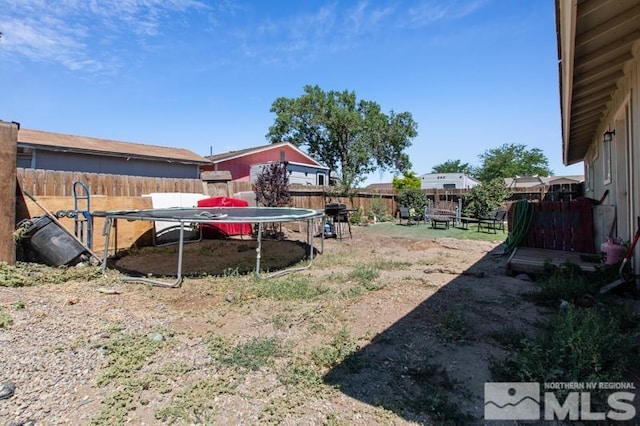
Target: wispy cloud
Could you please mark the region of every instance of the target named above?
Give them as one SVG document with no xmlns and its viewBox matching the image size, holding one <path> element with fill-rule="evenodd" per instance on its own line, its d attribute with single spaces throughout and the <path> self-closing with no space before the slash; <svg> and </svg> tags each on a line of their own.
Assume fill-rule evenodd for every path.
<svg viewBox="0 0 640 426">
<path fill-rule="evenodd" d="M 208 51 L 201 57 L 212 58 L 225 58 L 226 62 L 241 57 L 262 63 L 286 65 L 313 62 L 324 56 L 359 48 L 374 39 L 401 30 L 423 28 L 438 21 L 460 19 L 478 10 L 489 0 L 359 0 L 355 2 L 344 0 L 329 0 L 325 3 L 294 13 L 283 12 L 275 15 L 270 15 L 268 6 L 233 0 L 0 0 L 0 32 L 5 33 L 0 43 L 0 58 L 26 58 L 31 61 L 58 64 L 74 71 L 109 74 L 115 72 L 128 60 L 137 60 L 137 57 L 122 58 L 142 49 L 160 49 L 159 45 L 169 39 L 162 39 L 168 32 L 167 25 L 183 25 L 187 30 L 183 33 L 193 37 L 194 31 L 207 34 L 198 41 Z M 212 33 L 217 43 L 205 42 Z"/>
<path fill-rule="evenodd" d="M 443 20 L 453 20 L 463 18 L 473 13 L 484 6 L 488 0 L 477 0 L 473 1 L 461 0 L 422 0 L 408 9 L 407 22 L 408 26 L 418 27 L 427 26 Z"/>
<path fill-rule="evenodd" d="M 249 31 L 242 33 L 244 50 L 254 58 L 260 57 L 264 62 L 278 62 L 289 65 L 293 63 L 313 61 L 320 56 L 355 48 L 367 37 L 385 27 L 385 21 L 390 20 L 396 10 L 395 5 L 385 6 L 380 2 L 362 0 L 355 4 L 347 3 L 346 7 L 335 1 L 328 3 L 308 12 L 289 16 L 283 16 L 276 20 L 269 18 L 265 19 L 258 25 L 255 33 Z"/>
<path fill-rule="evenodd" d="M 162 32 L 162 19 L 170 13 L 208 8 L 205 4 L 195 0 L 113 0 L 109 1 L 93 0 L 0 0 L 0 9 L 4 10 L 0 18 L 0 31 L 4 34 L 0 47 L 0 54 L 15 57 L 24 57 L 37 62 L 57 63 L 71 70 L 81 70 L 89 72 L 110 72 L 109 68 L 118 67 L 109 49 L 110 41 L 124 36 L 131 43 L 137 40 L 156 36 Z M 97 51 L 93 42 L 98 42 L 104 51 Z"/>
<path fill-rule="evenodd" d="M 405 30 L 418 30 L 443 21 L 451 21 L 461 19 L 470 15 L 482 8 L 489 0 L 406 0 L 402 1 L 360 0 L 356 3 L 335 0 L 305 13 L 289 16 L 282 16 L 277 19 L 267 17 L 257 25 L 255 32 L 248 29 L 241 36 L 243 51 L 248 57 L 270 63 L 278 62 L 284 65 L 313 61 L 322 56 L 358 48 L 376 37 L 384 37 L 395 32 Z"/>
</svg>

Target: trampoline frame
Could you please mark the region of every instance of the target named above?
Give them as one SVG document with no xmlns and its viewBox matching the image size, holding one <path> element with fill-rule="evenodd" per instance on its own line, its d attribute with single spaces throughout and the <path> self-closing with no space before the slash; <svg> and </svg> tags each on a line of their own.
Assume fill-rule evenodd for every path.
<svg viewBox="0 0 640 426">
<path fill-rule="evenodd" d="M 127 276 L 121 278 L 126 282 L 141 282 L 163 287 L 175 288 L 180 286 L 183 280 L 182 269 L 184 246 L 185 242 L 184 237 L 185 224 L 249 223 L 258 225 L 256 256 L 256 275 L 261 276 L 260 266 L 262 243 L 262 235 L 265 223 L 307 222 L 307 245 L 309 249 L 309 263 L 302 267 L 284 269 L 267 275 L 271 277 L 310 268 L 314 258 L 314 234 L 312 230 L 315 220 L 321 220 L 321 231 L 324 227 L 327 218 L 322 211 L 309 209 L 278 207 L 205 207 L 203 208 L 172 208 L 137 210 L 105 211 L 96 211 L 91 214 L 95 217 L 103 217 L 106 221 L 102 232 L 105 239 L 102 266 L 102 272 L 105 276 L 111 236 L 111 230 L 114 229 L 114 254 L 117 253 L 117 221 L 123 219 L 130 221 L 138 220 L 172 222 L 178 223 L 179 230 L 177 272 L 175 280 L 169 282 L 152 278 Z M 321 238 L 320 254 L 324 251 L 324 232 L 320 232 Z"/>
</svg>

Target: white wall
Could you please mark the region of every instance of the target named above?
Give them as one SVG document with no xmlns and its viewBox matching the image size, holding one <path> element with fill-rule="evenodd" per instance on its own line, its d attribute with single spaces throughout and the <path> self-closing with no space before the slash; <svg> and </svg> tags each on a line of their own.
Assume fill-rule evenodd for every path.
<svg viewBox="0 0 640 426">
<path fill-rule="evenodd" d="M 324 186 L 328 186 L 328 172 L 323 169 L 317 168 L 316 167 L 290 163 L 286 165 L 289 172 L 289 184 L 318 185 L 318 175 L 323 175 Z M 258 175 L 262 172 L 263 168 L 272 163 L 261 163 L 257 164 L 251 165 L 250 170 L 250 182 L 254 183 Z"/>
<path fill-rule="evenodd" d="M 640 214 L 640 82 L 639 78 L 640 60 L 636 59 L 625 68 L 625 76 L 618 82 L 618 89 L 611 102 L 603 125 L 595 135 L 585 158 L 585 186 L 588 190 L 585 195 L 592 198 L 599 199 L 605 191 L 609 189 L 609 194 L 603 203 L 614 205 L 616 209 L 617 224 L 616 229 L 616 235 L 626 241 L 632 240 L 637 227 L 637 218 Z M 614 129 L 616 133 L 611 146 L 611 182 L 606 182 L 604 178 L 604 155 L 603 132 Z M 639 257 L 636 250 L 635 258 L 637 268 Z"/>
<path fill-rule="evenodd" d="M 427 174 L 420 176 L 421 182 L 421 189 L 444 189 L 446 185 L 455 185 L 455 188 L 446 188 L 449 189 L 469 189 L 477 185 L 478 182 L 464 174 L 460 173 L 434 173 L 430 174 Z"/>
</svg>

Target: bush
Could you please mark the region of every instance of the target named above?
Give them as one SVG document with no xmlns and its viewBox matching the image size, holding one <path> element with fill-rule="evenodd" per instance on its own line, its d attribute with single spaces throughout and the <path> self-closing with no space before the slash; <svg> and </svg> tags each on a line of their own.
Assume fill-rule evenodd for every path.
<svg viewBox="0 0 640 426">
<path fill-rule="evenodd" d="M 490 367 L 494 379 L 499 381 L 550 382 L 615 382 L 623 380 L 628 368 L 635 364 L 637 356 L 635 349 L 637 333 L 633 331 L 635 324 L 631 315 L 627 310 L 617 307 L 609 309 L 581 309 L 570 306 L 543 324 L 537 336 L 530 340 L 525 339 L 505 360 L 493 359 Z"/>
<path fill-rule="evenodd" d="M 427 202 L 427 198 L 425 194 L 419 189 L 413 188 L 408 188 L 400 190 L 396 198 L 398 206 L 415 209 L 417 213 L 418 212 L 424 212 Z"/>
<path fill-rule="evenodd" d="M 286 206 L 291 203 L 291 197 L 288 188 L 289 182 L 286 163 L 273 163 L 263 167 L 262 171 L 257 177 L 253 189 L 256 195 L 257 202 L 269 207 L 277 207 Z"/>
<path fill-rule="evenodd" d="M 387 213 L 387 205 L 384 199 L 380 198 L 373 198 L 370 203 L 370 214 L 374 215 L 375 217 L 380 218 L 386 215 Z"/>
<path fill-rule="evenodd" d="M 503 179 L 495 179 L 493 180 L 473 187 L 466 195 L 464 201 L 464 215 L 472 217 L 486 217 L 490 212 L 503 206 L 505 202 L 511 195 L 506 186 Z"/>
<path fill-rule="evenodd" d="M 545 273 L 537 279 L 537 283 L 540 287 L 538 291 L 532 294 L 532 299 L 537 303 L 545 305 L 558 306 L 561 300 L 569 302 L 573 302 L 586 295 L 592 295 L 596 293 L 603 284 L 613 281 L 616 277 L 610 271 L 600 270 L 596 273 L 589 273 L 589 275 L 582 271 L 578 265 L 568 261 L 559 266 L 556 266 L 548 262 L 545 265 Z"/>
</svg>

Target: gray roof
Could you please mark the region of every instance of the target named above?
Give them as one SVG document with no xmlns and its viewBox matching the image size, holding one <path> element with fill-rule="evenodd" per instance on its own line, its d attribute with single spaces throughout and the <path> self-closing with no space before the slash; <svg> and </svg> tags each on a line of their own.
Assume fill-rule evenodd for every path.
<svg viewBox="0 0 640 426">
<path fill-rule="evenodd" d="M 209 160 L 186 149 L 117 141 L 83 136 L 79 136 L 25 129 L 20 129 L 18 133 L 18 145 L 23 146 L 31 146 L 54 151 L 61 151 L 102 154 L 116 156 L 170 160 L 174 160 L 178 162 L 193 164 L 210 164 Z"/>
</svg>

